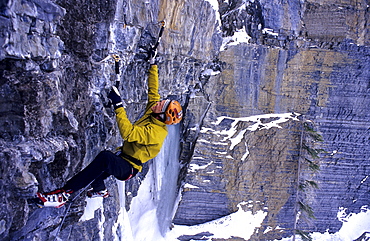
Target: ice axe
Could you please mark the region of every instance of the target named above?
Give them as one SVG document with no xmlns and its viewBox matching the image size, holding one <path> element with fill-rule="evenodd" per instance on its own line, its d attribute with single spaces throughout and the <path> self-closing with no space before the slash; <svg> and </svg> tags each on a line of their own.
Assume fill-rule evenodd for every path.
<svg viewBox="0 0 370 241">
<path fill-rule="evenodd" d="M 163 20 L 159 22 L 161 25 L 161 27 L 156 41 L 154 45 L 149 49 L 149 53 L 147 58 L 146 61 L 148 61 L 152 58 L 155 57 L 156 51 L 158 47 L 162 37 L 164 31 L 165 25 L 165 21 Z"/>
<path fill-rule="evenodd" d="M 119 55 L 115 54 L 112 55 L 112 56 L 115 62 L 115 70 L 116 78 L 115 87 L 119 88 L 117 87 L 119 87 L 120 79 L 119 81 L 120 67 L 120 59 Z"/>
</svg>

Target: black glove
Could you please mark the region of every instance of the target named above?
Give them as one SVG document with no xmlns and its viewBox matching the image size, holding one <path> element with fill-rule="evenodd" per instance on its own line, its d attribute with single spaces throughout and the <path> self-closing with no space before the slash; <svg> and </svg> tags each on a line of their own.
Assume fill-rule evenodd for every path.
<svg viewBox="0 0 370 241">
<path fill-rule="evenodd" d="M 150 49 L 148 53 L 149 56 L 148 57 L 149 61 L 151 65 L 155 64 L 156 60 L 157 50 L 155 49 Z"/>
<path fill-rule="evenodd" d="M 109 94 L 108 97 L 111 101 L 113 105 L 114 109 L 116 109 L 122 107 L 123 107 L 122 99 L 121 99 L 118 89 L 114 86 L 113 85 L 112 89 Z"/>
</svg>

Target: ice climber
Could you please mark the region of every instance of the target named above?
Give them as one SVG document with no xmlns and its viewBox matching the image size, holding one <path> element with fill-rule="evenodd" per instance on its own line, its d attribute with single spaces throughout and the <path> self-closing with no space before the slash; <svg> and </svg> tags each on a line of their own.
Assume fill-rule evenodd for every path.
<svg viewBox="0 0 370 241">
<path fill-rule="evenodd" d="M 158 68 L 153 57 L 150 61 L 150 67 L 148 77 L 148 102 L 143 116 L 133 124 L 128 120 L 119 92 L 116 87 L 112 87 L 112 89 L 108 96 L 112 103 L 115 110 L 117 124 L 121 135 L 124 141 L 123 146 L 119 148 L 119 152 L 115 153 L 105 150 L 99 153 L 93 161 L 85 168 L 69 180 L 66 183 L 62 188 L 46 193 L 37 193 L 38 198 L 42 201 L 44 206 L 53 207 L 61 207 L 67 202 L 71 194 L 90 185 L 92 189 L 87 192 L 88 197 L 108 197 L 109 195 L 103 180 L 112 175 L 119 180 L 127 180 L 133 177 L 142 170 L 142 164 L 153 158 L 158 154 L 165 139 L 168 133 L 166 125 L 170 125 L 180 123 L 183 114 L 182 108 L 178 101 L 166 99 L 161 101 L 158 91 Z"/>
</svg>

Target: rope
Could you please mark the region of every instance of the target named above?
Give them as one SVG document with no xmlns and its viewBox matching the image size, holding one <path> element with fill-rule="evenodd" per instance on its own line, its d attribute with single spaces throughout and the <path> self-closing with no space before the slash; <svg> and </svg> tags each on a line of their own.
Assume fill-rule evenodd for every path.
<svg viewBox="0 0 370 241">
<path fill-rule="evenodd" d="M 82 189 L 80 189 L 76 195 L 69 201 L 67 201 L 68 205 L 63 215 L 63 217 L 61 223 L 59 225 L 57 232 L 56 232 L 54 241 L 57 241 L 58 236 L 61 230 L 62 226 L 63 225 L 67 215 L 73 202 L 92 184 L 95 180 L 95 179 L 92 181 Z M 98 176 L 99 177 L 101 174 Z"/>
</svg>

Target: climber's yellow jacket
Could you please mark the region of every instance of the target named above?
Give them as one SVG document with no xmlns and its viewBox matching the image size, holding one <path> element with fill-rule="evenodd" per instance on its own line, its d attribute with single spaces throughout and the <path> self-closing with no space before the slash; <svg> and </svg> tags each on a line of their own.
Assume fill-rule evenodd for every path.
<svg viewBox="0 0 370 241">
<path fill-rule="evenodd" d="M 166 124 L 165 124 L 151 115 L 152 113 L 151 107 L 155 105 L 160 100 L 160 96 L 158 92 L 158 69 L 157 65 L 151 65 L 148 77 L 148 102 L 143 116 L 139 120 L 132 124 L 127 117 L 125 109 L 123 107 L 115 109 L 118 127 L 121 135 L 124 140 L 122 148 L 123 153 L 139 160 L 144 163 L 153 158 L 158 154 L 168 133 Z M 133 166 L 133 167 L 141 171 L 142 167 L 127 159 Z"/>
</svg>

